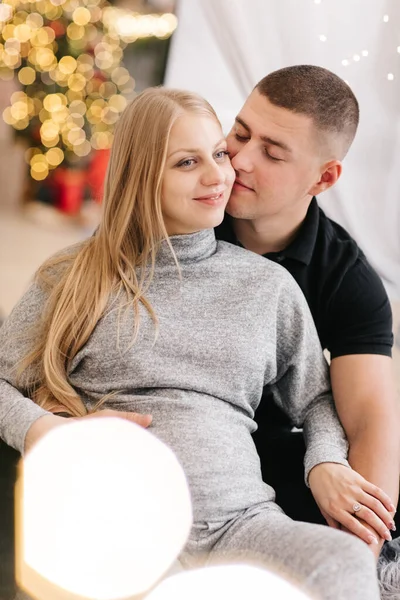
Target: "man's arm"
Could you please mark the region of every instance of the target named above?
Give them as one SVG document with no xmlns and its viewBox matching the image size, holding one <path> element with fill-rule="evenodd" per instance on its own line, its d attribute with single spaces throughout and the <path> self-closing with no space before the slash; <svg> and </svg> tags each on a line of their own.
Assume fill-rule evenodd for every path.
<svg viewBox="0 0 400 600">
<path fill-rule="evenodd" d="M 333 359 L 330 368 L 331 382 L 337 411 L 349 441 L 349 462 L 351 467 L 372 483 L 378 486 L 387 493 L 394 503 L 398 502 L 400 466 L 399 404 L 396 398 L 392 361 L 388 356 L 361 354 L 341 356 Z"/>
<path fill-rule="evenodd" d="M 368 480 L 377 485 L 387 493 L 396 504 L 398 499 L 399 487 L 400 465 L 399 405 L 397 401 L 391 359 L 387 356 L 362 354 L 343 356 L 333 359 L 330 367 L 331 381 L 336 407 L 350 444 L 349 459 L 351 466 Z"/>
</svg>

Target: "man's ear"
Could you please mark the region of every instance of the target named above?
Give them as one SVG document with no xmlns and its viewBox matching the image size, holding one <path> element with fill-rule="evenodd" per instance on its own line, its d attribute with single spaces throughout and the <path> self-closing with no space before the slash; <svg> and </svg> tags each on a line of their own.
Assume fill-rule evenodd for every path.
<svg viewBox="0 0 400 600">
<path fill-rule="evenodd" d="M 333 160 L 323 165 L 321 175 L 319 181 L 315 184 L 312 187 L 309 191 L 308 194 L 312 196 L 315 196 L 330 188 L 336 183 L 340 176 L 342 172 L 342 163 L 337 160 Z"/>
</svg>

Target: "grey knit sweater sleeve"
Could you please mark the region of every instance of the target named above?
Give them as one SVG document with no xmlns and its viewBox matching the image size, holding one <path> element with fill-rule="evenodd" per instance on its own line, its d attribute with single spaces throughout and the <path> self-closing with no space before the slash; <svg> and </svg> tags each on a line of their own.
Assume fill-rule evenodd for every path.
<svg viewBox="0 0 400 600">
<path fill-rule="evenodd" d="M 32 424 L 39 418 L 49 413 L 41 408 L 27 397 L 24 387 L 24 377 L 17 380 L 18 364 L 25 357 L 30 348 L 45 303 L 46 297 L 44 293 L 37 284 L 33 283 L 15 307 L 11 314 L 0 329 L 0 437 L 9 445 L 23 453 L 26 433 Z"/>
<path fill-rule="evenodd" d="M 277 355 L 278 373 L 275 381 L 271 383 L 272 393 L 277 404 L 285 411 L 296 427 L 303 427 L 307 450 L 305 457 L 305 481 L 308 486 L 308 477 L 312 468 L 318 464 L 326 462 L 336 462 L 347 466 L 348 442 L 344 431 L 338 418 L 331 391 L 328 366 L 322 352 L 317 332 L 307 303 L 301 290 L 292 278 L 286 278 L 282 280 L 277 309 Z"/>
</svg>

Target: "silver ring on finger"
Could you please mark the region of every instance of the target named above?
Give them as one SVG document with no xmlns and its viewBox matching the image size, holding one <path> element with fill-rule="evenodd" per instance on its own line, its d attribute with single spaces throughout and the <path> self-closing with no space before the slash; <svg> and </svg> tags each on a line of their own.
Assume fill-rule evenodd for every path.
<svg viewBox="0 0 400 600">
<path fill-rule="evenodd" d="M 356 502 L 355 504 L 354 502 L 352 509 L 353 509 L 353 513 L 356 515 L 361 509 L 362 508 L 361 504 L 360 504 Z"/>
</svg>

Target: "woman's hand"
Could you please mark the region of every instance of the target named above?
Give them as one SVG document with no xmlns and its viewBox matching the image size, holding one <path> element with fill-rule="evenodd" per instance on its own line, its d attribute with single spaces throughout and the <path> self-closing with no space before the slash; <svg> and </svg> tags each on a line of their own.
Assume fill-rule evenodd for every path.
<svg viewBox="0 0 400 600">
<path fill-rule="evenodd" d="M 105 409 L 80 417 L 75 417 L 67 418 L 54 415 L 45 415 L 36 420 L 31 426 L 28 431 L 25 438 L 25 453 L 31 449 L 35 443 L 49 431 L 54 428 L 62 425 L 76 419 L 87 419 L 107 417 L 116 417 L 125 419 L 135 423 L 145 428 L 150 426 L 152 419 L 151 415 L 146 414 L 146 415 L 130 412 L 125 412 L 109 409 Z"/>
<path fill-rule="evenodd" d="M 336 463 L 322 463 L 312 469 L 309 476 L 309 482 L 310 488 L 323 516 L 331 527 L 338 528 L 344 528 L 369 544 L 377 544 L 384 540 L 391 540 L 390 530 L 395 530 L 393 518 L 396 509 L 388 495 L 379 488 L 369 482 L 352 469 Z"/>
</svg>

